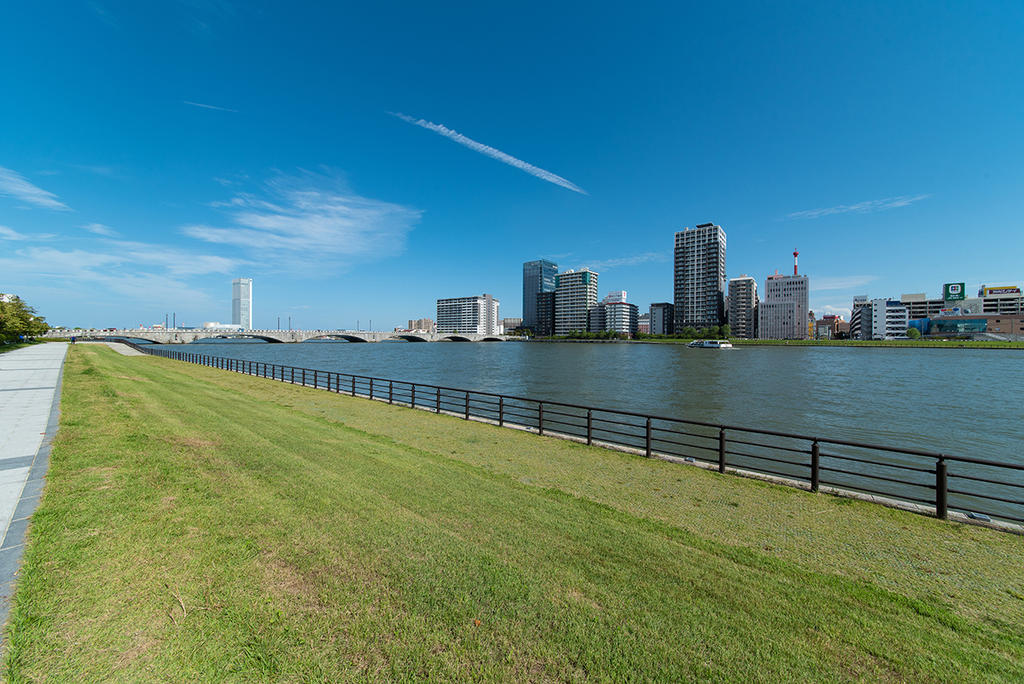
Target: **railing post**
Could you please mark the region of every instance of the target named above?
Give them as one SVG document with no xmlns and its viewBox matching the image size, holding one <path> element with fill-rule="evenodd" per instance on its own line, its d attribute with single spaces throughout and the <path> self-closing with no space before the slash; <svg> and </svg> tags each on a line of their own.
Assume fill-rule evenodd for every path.
<svg viewBox="0 0 1024 684">
<path fill-rule="evenodd" d="M 294 384 L 295 382 L 295 368 L 291 366 L 291 383 Z"/>
<path fill-rule="evenodd" d="M 303 367 L 301 375 L 301 384 L 306 387 L 306 371 Z"/>
<path fill-rule="evenodd" d="M 467 390 L 465 393 L 465 401 L 464 416 L 465 420 L 469 420 L 469 406 L 470 394 Z"/>
<path fill-rule="evenodd" d="M 369 380 L 369 398 L 372 400 L 374 397 L 374 386 L 373 379 L 372 376 Z"/>
<path fill-rule="evenodd" d="M 819 492 L 820 476 L 820 449 L 818 441 L 814 439 L 811 449 L 811 492 Z"/>
<path fill-rule="evenodd" d="M 318 389 L 318 371 L 314 369 L 314 387 Z"/>
<path fill-rule="evenodd" d="M 592 445 L 592 410 L 588 408 L 587 413 L 587 445 Z"/>
<path fill-rule="evenodd" d="M 645 452 L 646 457 L 650 458 L 652 455 L 652 426 L 650 416 L 646 420 L 646 429 Z"/>
<path fill-rule="evenodd" d="M 499 426 L 503 426 L 504 422 L 504 397 L 499 395 Z"/>
<path fill-rule="evenodd" d="M 441 390 L 439 386 L 436 390 L 436 413 L 440 413 L 441 409 Z"/>
<path fill-rule="evenodd" d="M 415 409 L 416 405 L 416 387 L 415 383 L 411 383 L 410 386 L 411 390 L 410 407 Z"/>
<path fill-rule="evenodd" d="M 544 435 L 543 426 L 543 402 L 538 402 L 538 435 Z"/>
<path fill-rule="evenodd" d="M 389 404 L 393 404 L 393 380 L 389 380 L 388 401 Z"/>
<path fill-rule="evenodd" d="M 356 381 L 355 376 L 351 376 L 351 396 L 355 397 L 356 395 Z"/>
<path fill-rule="evenodd" d="M 936 463 L 936 517 L 940 519 L 948 519 L 947 482 L 947 464 L 941 454 Z"/>
<path fill-rule="evenodd" d="M 724 473 L 726 470 L 726 439 L 724 427 L 720 427 L 719 434 L 718 455 L 719 461 L 718 468 L 720 473 Z"/>
</svg>

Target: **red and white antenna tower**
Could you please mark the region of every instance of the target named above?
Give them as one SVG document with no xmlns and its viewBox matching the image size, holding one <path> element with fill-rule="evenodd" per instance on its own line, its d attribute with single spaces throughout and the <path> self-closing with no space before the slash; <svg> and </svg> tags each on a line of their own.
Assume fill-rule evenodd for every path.
<svg viewBox="0 0 1024 684">
<path fill-rule="evenodd" d="M 798 275 L 798 255 L 799 253 L 795 248 L 793 253 L 794 261 L 794 276 Z"/>
</svg>

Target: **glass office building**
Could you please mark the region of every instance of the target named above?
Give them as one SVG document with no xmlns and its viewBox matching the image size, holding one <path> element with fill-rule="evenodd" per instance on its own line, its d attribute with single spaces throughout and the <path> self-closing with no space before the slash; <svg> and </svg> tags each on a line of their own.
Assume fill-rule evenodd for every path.
<svg viewBox="0 0 1024 684">
<path fill-rule="evenodd" d="M 537 294 L 544 292 L 553 292 L 555 288 L 555 277 L 557 273 L 557 264 L 550 261 L 541 259 L 523 263 L 523 327 L 534 329 L 538 326 L 537 307 Z"/>
</svg>

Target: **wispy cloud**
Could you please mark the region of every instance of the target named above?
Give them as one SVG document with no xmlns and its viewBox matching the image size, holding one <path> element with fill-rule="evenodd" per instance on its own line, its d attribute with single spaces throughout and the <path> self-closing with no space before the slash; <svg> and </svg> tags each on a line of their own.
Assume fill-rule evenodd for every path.
<svg viewBox="0 0 1024 684">
<path fill-rule="evenodd" d="M 394 116 L 410 124 L 432 131 L 468 148 L 519 169 L 538 178 L 578 193 L 588 195 L 586 191 L 570 181 L 553 173 L 516 158 L 506 153 L 467 137 L 443 125 L 412 117 L 404 114 L 388 112 Z"/>
<path fill-rule="evenodd" d="M 798 211 L 786 215 L 786 219 L 813 219 L 831 215 L 851 213 L 871 213 L 908 206 L 913 203 L 929 198 L 929 193 L 919 195 L 907 195 L 874 200 L 870 200 L 848 205 L 839 205 L 832 207 Z"/>
<path fill-rule="evenodd" d="M 115 303 L 119 310 L 135 309 L 142 315 L 152 315 L 153 311 L 175 310 L 179 312 L 188 307 L 206 311 L 219 304 L 204 291 L 194 287 L 195 276 L 232 274 L 246 262 L 199 254 L 163 245 L 100 240 L 93 249 L 66 249 L 30 246 L 7 252 L 0 250 L 0 272 L 15 288 L 44 287 L 55 296 L 89 303 L 89 311 Z"/>
<path fill-rule="evenodd" d="M 239 110 L 213 105 L 188 101 L 183 101 L 184 104 L 196 107 L 207 109 L 234 113 L 238 113 Z"/>
<path fill-rule="evenodd" d="M 80 228 L 98 235 L 109 237 L 115 237 L 118 233 L 112 228 L 103 224 L 97 223 L 90 223 L 80 226 Z"/>
<path fill-rule="evenodd" d="M 4 167 L 0 167 L 0 194 L 15 198 L 29 204 L 48 209 L 63 211 L 70 211 L 69 207 L 58 200 L 57 195 L 34 185 L 15 171 Z"/>
<path fill-rule="evenodd" d="M 828 276 L 819 278 L 812 276 L 810 279 L 810 287 L 811 291 L 841 290 L 850 290 L 860 288 L 870 283 L 879 279 L 879 276 L 869 275 L 852 275 L 848 276 Z"/>
<path fill-rule="evenodd" d="M 27 240 L 29 237 L 10 228 L 0 225 L 0 239 L 15 241 Z"/>
<path fill-rule="evenodd" d="M 395 255 L 404 250 L 406 235 L 418 221 L 422 212 L 416 209 L 354 194 L 335 176 L 305 172 L 296 176 L 279 176 L 266 183 L 262 195 L 244 193 L 216 205 L 228 211 L 231 226 L 188 225 L 181 229 L 185 235 L 211 243 L 234 246 L 259 255 L 261 262 L 275 262 L 293 267 L 297 265 L 333 267 Z"/>
<path fill-rule="evenodd" d="M 607 270 L 622 267 L 636 266 L 647 263 L 664 262 L 669 260 L 669 255 L 662 252 L 648 252 L 641 254 L 625 257 L 609 258 L 611 259 L 589 261 L 580 265 L 598 271 Z"/>
</svg>

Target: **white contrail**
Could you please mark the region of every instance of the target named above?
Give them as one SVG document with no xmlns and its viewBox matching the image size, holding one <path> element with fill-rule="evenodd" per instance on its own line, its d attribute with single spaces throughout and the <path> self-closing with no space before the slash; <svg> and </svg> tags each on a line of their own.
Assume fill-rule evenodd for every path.
<svg viewBox="0 0 1024 684">
<path fill-rule="evenodd" d="M 548 182 L 552 183 L 581 194 L 587 195 L 587 192 L 567 179 L 523 161 L 494 148 L 471 139 L 445 126 L 399 113 L 388 112 L 394 116 L 406 122 L 437 133 L 473 150 L 498 160 Z"/>
<path fill-rule="evenodd" d="M 219 106 L 189 101 L 183 101 L 183 103 L 191 106 L 208 109 L 227 112 L 238 113 L 238 110 Z"/>
</svg>

